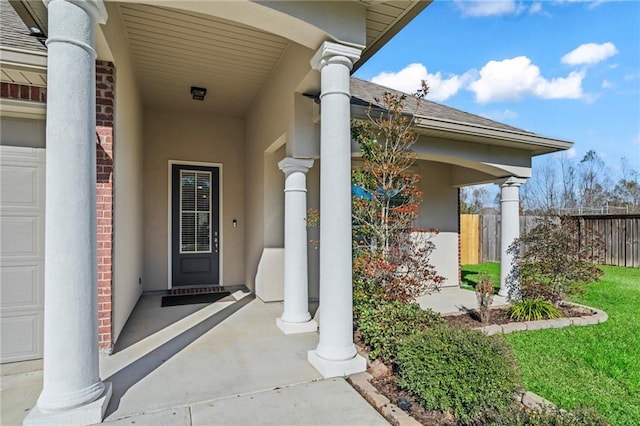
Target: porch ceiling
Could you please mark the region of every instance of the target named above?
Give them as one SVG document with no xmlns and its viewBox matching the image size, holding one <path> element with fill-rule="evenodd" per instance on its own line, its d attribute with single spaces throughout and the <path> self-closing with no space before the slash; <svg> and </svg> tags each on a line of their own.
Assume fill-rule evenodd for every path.
<svg viewBox="0 0 640 426">
<path fill-rule="evenodd" d="M 242 25 L 210 16 L 160 7 L 128 3 L 119 5 L 143 98 L 146 104 L 166 106 L 179 109 L 195 110 L 235 117 L 242 116 L 278 62 L 289 43 L 286 39 Z M 207 94 L 204 101 L 194 101 L 190 94 L 190 86 L 207 87 Z"/>
<path fill-rule="evenodd" d="M 146 105 L 158 105 L 181 109 L 202 111 L 235 117 L 243 115 L 274 69 L 290 43 L 287 39 L 262 30 L 206 14 L 139 3 L 135 0 L 128 0 L 118 5 L 129 42 L 142 96 Z M 355 65 L 355 70 L 361 65 L 422 10 L 430 4 L 433 0 L 356 0 L 366 8 L 366 46 L 359 61 Z M 44 33 L 48 34 L 47 9 L 41 1 L 19 0 L 9 0 L 26 25 L 39 27 Z M 203 102 L 192 101 L 188 88 L 193 85 L 208 88 L 207 96 Z"/>
</svg>

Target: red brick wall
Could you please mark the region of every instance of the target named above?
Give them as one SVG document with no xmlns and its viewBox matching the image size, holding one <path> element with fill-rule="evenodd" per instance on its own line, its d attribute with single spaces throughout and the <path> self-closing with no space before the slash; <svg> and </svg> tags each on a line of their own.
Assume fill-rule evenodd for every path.
<svg viewBox="0 0 640 426">
<path fill-rule="evenodd" d="M 96 61 L 96 132 L 97 136 L 96 155 L 97 177 L 96 187 L 97 217 L 97 268 L 99 339 L 99 348 L 109 350 L 112 346 L 112 290 L 113 268 L 113 238 L 114 234 L 113 221 L 114 204 L 113 183 L 114 124 L 114 95 L 115 91 L 114 68 L 112 63 L 104 61 Z"/>
<path fill-rule="evenodd" d="M 0 85 L 0 97 L 2 98 L 20 100 L 39 102 L 46 102 L 46 88 L 42 87 L 26 85 L 22 85 L 14 83 L 2 82 Z"/>
</svg>

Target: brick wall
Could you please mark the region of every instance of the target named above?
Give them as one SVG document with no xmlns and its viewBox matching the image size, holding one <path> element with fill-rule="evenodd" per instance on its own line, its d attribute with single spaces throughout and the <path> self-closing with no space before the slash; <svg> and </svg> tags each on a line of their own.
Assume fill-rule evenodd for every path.
<svg viewBox="0 0 640 426">
<path fill-rule="evenodd" d="M 96 61 L 96 129 L 97 139 L 96 152 L 97 180 L 96 184 L 97 220 L 97 268 L 99 340 L 99 348 L 109 350 L 112 346 L 112 301 L 113 255 L 113 238 L 114 234 L 113 221 L 114 204 L 113 183 L 114 123 L 114 96 L 115 90 L 114 67 L 112 63 L 104 61 Z"/>
<path fill-rule="evenodd" d="M 0 97 L 2 98 L 20 100 L 39 102 L 46 102 L 46 88 L 37 86 L 23 85 L 14 83 L 2 82 L 0 85 Z"/>
</svg>

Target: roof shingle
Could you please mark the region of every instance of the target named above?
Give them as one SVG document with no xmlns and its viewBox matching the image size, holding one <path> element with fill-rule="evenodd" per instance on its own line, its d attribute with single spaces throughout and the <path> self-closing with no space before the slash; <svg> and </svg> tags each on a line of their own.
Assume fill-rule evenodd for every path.
<svg viewBox="0 0 640 426">
<path fill-rule="evenodd" d="M 411 112 L 417 116 L 436 119 L 453 121 L 466 124 L 477 125 L 502 130 L 521 133 L 533 134 L 534 133 L 514 127 L 492 120 L 433 102 L 425 99 L 419 101 L 414 97 L 406 94 L 405 110 Z M 351 103 L 355 105 L 383 107 L 380 101 L 386 92 L 401 95 L 405 93 L 389 88 L 353 77 L 351 79 L 351 92 L 352 98 Z"/>
<path fill-rule="evenodd" d="M 10 4 L 7 0 L 0 0 L 0 47 L 15 48 L 28 51 L 41 52 L 46 52 L 46 48 L 34 37 L 30 36 L 29 30 Z"/>
</svg>

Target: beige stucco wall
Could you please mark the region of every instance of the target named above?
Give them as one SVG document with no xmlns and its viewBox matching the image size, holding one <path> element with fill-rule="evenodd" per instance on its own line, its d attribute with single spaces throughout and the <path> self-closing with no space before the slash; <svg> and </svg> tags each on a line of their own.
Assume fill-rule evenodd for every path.
<svg viewBox="0 0 640 426">
<path fill-rule="evenodd" d="M 458 255 L 458 197 L 457 188 L 451 186 L 451 165 L 436 162 L 422 161 L 416 161 L 417 171 L 421 176 L 419 187 L 423 193 L 423 200 L 420 210 L 420 216 L 417 222 L 417 226 L 425 229 L 436 228 L 441 232 L 432 239 L 436 247 L 431 256 L 431 260 L 438 273 L 446 278 L 444 286 L 455 286 L 459 284 L 458 277 L 459 260 Z"/>
<path fill-rule="evenodd" d="M 146 109 L 144 116 L 144 271 L 145 280 L 144 291 L 168 289 L 168 180 L 169 160 L 222 164 L 221 214 L 222 262 L 222 284 L 227 285 L 239 285 L 245 283 L 244 267 L 245 263 L 244 246 L 246 228 L 244 194 L 244 122 L 239 119 L 228 118 L 166 110 Z M 237 219 L 238 227 L 233 227 L 232 220 Z"/>
<path fill-rule="evenodd" d="M 284 248 L 284 188 L 285 176 L 278 166 L 278 162 L 282 160 L 285 156 L 285 145 L 283 145 L 273 153 L 269 152 L 265 153 L 264 160 L 264 182 L 263 180 L 265 213 L 264 222 L 264 248 Z"/>
<path fill-rule="evenodd" d="M 102 26 L 102 32 L 108 46 L 110 57 L 100 59 L 112 60 L 116 68 L 115 77 L 114 172 L 114 237 L 113 256 L 112 319 L 113 341 L 115 342 L 137 302 L 143 287 L 140 282 L 145 280 L 143 272 L 143 206 L 142 202 L 143 194 L 142 105 L 132 65 L 127 42 L 118 9 L 109 4 L 110 19 L 107 26 Z"/>
<path fill-rule="evenodd" d="M 245 273 L 246 285 L 253 290 L 257 267 L 264 248 L 280 242 L 274 235 L 282 235 L 281 231 L 267 232 L 266 227 L 277 219 L 268 210 L 265 202 L 267 183 L 273 181 L 273 187 L 269 186 L 269 191 L 283 191 L 283 176 L 276 177 L 276 173 L 270 165 L 270 170 L 265 170 L 265 165 L 274 163 L 276 157 L 265 160 L 265 155 L 278 149 L 290 129 L 294 114 L 294 94 L 299 84 L 311 71 L 309 61 L 315 52 L 292 42 L 278 66 L 271 75 L 270 79 L 252 105 L 246 116 L 246 140 L 244 157 L 245 201 L 246 223 L 245 236 Z"/>
</svg>

